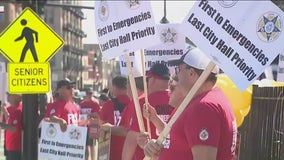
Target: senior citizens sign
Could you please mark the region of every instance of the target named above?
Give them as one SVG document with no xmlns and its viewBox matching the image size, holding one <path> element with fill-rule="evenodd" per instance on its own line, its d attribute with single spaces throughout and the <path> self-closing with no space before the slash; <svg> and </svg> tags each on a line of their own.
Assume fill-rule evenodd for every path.
<svg viewBox="0 0 284 160">
<path fill-rule="evenodd" d="M 98 39 L 99 45 L 103 54 L 103 58 L 107 59 L 111 59 L 117 57 L 126 53 L 134 52 L 140 49 L 143 49 L 154 45 L 159 43 L 157 35 L 156 36 L 155 22 L 150 3 L 150 1 L 95 1 L 95 21 L 96 31 Z"/>
<path fill-rule="evenodd" d="M 202 50 L 206 53 L 208 57 L 226 73 L 234 82 L 240 90 L 246 89 L 264 70 L 284 48 L 283 41 L 284 41 L 283 28 L 284 16 L 282 11 L 270 1 L 240 1 L 236 0 L 232 1 L 216 1 L 200 0 L 202 1 L 197 1 L 186 17 L 183 22 L 183 29 L 185 34 Z"/>
</svg>

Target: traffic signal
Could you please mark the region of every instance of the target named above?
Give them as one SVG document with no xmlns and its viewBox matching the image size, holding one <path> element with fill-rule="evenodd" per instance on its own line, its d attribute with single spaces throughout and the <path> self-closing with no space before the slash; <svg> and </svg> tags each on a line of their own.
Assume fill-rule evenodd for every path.
<svg viewBox="0 0 284 160">
<path fill-rule="evenodd" d="M 98 57 L 96 53 L 94 55 L 94 60 L 93 58 L 94 63 L 97 63 L 98 61 Z"/>
<path fill-rule="evenodd" d="M 37 0 L 37 12 L 39 15 L 43 15 L 44 14 L 44 10 L 47 0 Z"/>
<path fill-rule="evenodd" d="M 46 4 L 47 0 L 33 0 L 29 1 L 17 0 L 18 3 L 22 3 L 23 8 L 28 7 L 29 7 L 38 14 L 41 15 L 45 14 L 44 13 L 44 8 Z"/>
</svg>

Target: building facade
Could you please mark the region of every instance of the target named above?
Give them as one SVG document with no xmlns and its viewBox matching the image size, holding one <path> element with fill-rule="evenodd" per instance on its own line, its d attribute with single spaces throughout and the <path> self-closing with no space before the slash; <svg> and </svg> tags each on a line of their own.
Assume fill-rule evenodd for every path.
<svg viewBox="0 0 284 160">
<path fill-rule="evenodd" d="M 82 81 L 83 64 L 82 66 L 82 57 L 87 54 L 83 48 L 83 44 L 82 39 L 86 37 L 86 35 L 82 29 L 82 20 L 84 19 L 84 15 L 80 8 L 73 8 L 66 5 L 81 5 L 81 1 L 75 0 L 61 0 L 59 1 L 52 1 L 52 3 L 57 3 L 59 6 L 52 6 L 46 5 L 45 7 L 44 18 L 47 24 L 52 28 L 64 39 L 65 43 L 62 49 L 52 58 L 50 62 L 51 70 L 51 76 L 52 86 L 55 86 L 56 82 L 61 79 L 67 78 L 72 81 L 76 81 L 76 88 L 80 90 L 83 86 Z"/>
<path fill-rule="evenodd" d="M 89 86 L 93 86 L 94 91 L 100 92 L 102 89 L 106 88 L 110 88 L 111 84 L 111 81 L 115 76 L 120 74 L 119 65 L 117 60 L 109 60 L 105 61 L 102 56 L 102 53 L 98 44 L 84 44 L 84 50 L 86 50 L 88 54 L 88 66 L 87 64 L 88 69 L 84 69 L 82 79 L 83 77 L 83 83 L 85 87 Z M 94 60 L 94 57 L 98 58 L 96 59 L 98 60 Z"/>
</svg>

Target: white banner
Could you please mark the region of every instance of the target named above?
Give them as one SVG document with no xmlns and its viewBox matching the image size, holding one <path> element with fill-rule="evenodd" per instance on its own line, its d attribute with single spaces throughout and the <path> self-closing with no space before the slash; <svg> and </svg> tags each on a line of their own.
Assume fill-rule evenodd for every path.
<svg viewBox="0 0 284 160">
<path fill-rule="evenodd" d="M 202 1 L 197 1 L 184 20 L 182 25 L 183 31 L 190 40 L 206 53 L 208 57 L 226 73 L 238 87 L 241 90 L 246 89 L 254 80 L 258 78 L 268 65 L 274 60 L 276 56 L 284 50 L 283 41 L 284 43 L 283 28 L 284 16 L 282 11 L 270 1 L 258 1 L 257 3 L 254 1 L 216 1 L 200 0 Z"/>
<path fill-rule="evenodd" d="M 42 124 L 41 136 L 40 140 L 39 149 L 39 158 L 44 160 L 48 159 L 49 160 L 60 160 L 64 159 L 73 160 L 85 160 L 85 147 L 86 143 L 87 127 L 80 127 L 73 125 L 69 125 L 67 126 L 67 130 L 64 132 L 61 131 L 60 126 L 56 123 L 51 123 L 43 121 Z"/>
<path fill-rule="evenodd" d="M 160 44 L 146 49 L 144 50 L 145 60 L 145 69 L 146 71 L 150 69 L 152 65 L 156 64 L 157 63 L 161 63 L 167 65 L 172 73 L 174 72 L 174 66 L 168 66 L 167 62 L 171 59 L 177 59 L 181 57 L 185 52 L 185 38 L 184 34 L 181 33 L 179 24 L 158 24 L 157 27 L 157 33 L 159 37 Z M 137 51 L 129 54 L 132 68 L 133 69 L 134 77 L 142 76 L 141 51 Z M 124 60 L 124 56 L 120 56 L 119 61 L 121 74 L 128 75 L 128 72 L 125 59 Z"/>
<path fill-rule="evenodd" d="M 180 28 L 180 24 L 160 24 L 158 25 L 157 26 L 157 34 L 159 35 L 160 41 L 161 44 L 145 49 L 145 54 L 146 70 L 149 70 L 153 64 L 157 63 L 161 63 L 167 65 L 169 68 L 172 74 L 174 71 L 174 67 L 171 67 L 167 64 L 168 60 L 173 59 L 179 59 L 185 52 L 185 37 Z"/>
<path fill-rule="evenodd" d="M 142 66 L 141 51 L 135 51 L 137 52 L 133 52 L 129 53 L 129 57 L 131 65 L 132 70 L 134 77 L 138 77 L 143 76 L 142 70 Z M 120 71 L 122 75 L 128 75 L 127 62 L 125 59 L 124 55 L 123 55 L 119 57 L 119 61 Z"/>
<path fill-rule="evenodd" d="M 158 38 L 156 35 L 155 22 L 150 3 L 150 1 L 95 1 L 95 23 L 98 40 L 104 59 L 111 59 L 127 53 L 129 53 L 155 45 L 159 43 Z"/>
</svg>

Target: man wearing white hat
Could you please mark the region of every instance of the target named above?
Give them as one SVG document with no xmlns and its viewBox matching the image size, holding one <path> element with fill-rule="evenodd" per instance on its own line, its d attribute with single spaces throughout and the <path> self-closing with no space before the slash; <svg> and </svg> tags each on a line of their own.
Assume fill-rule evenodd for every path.
<svg viewBox="0 0 284 160">
<path fill-rule="evenodd" d="M 160 160 L 170 160 L 174 159 L 183 160 L 231 160 L 235 153 L 237 130 L 236 121 L 230 104 L 226 97 L 221 90 L 215 86 L 217 79 L 216 74 L 219 72 L 217 67 L 212 70 L 212 71 L 204 83 L 200 87 L 191 101 L 186 108 L 173 125 L 170 131 L 169 149 L 164 149 L 152 140 L 147 143 L 144 147 L 145 154 L 150 157 L 159 157 Z M 169 61 L 169 64 L 177 66 L 176 71 L 183 94 L 185 95 L 189 92 L 196 82 L 205 68 L 206 68 L 210 61 L 197 47 L 190 50 L 178 60 Z"/>
</svg>

